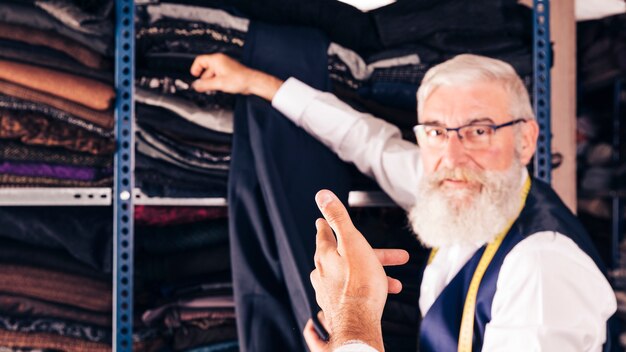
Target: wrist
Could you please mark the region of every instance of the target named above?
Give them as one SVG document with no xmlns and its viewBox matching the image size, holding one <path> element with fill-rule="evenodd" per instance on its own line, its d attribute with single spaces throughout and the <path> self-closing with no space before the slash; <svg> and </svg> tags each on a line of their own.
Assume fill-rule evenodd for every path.
<svg viewBox="0 0 626 352">
<path fill-rule="evenodd" d="M 351 310 L 345 314 L 337 314 L 332 318 L 329 344 L 333 349 L 355 340 L 361 341 L 380 351 L 384 351 L 384 347 L 382 337 L 382 333 L 380 317 L 374 316 L 370 314 L 361 314 L 355 310 Z"/>
<path fill-rule="evenodd" d="M 271 101 L 278 90 L 283 83 L 283 81 L 273 76 L 260 71 L 255 70 L 251 70 L 250 77 L 248 81 L 248 86 L 244 94 L 250 94 L 258 96 L 266 100 Z"/>
</svg>

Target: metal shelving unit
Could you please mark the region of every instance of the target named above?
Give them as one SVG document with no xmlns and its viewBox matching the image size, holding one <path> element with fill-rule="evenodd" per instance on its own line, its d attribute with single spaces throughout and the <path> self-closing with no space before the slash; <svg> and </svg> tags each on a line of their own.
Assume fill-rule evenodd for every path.
<svg viewBox="0 0 626 352">
<path fill-rule="evenodd" d="M 225 198 L 178 199 L 174 198 L 158 198 L 148 197 L 139 190 L 134 188 L 134 131 L 133 127 L 134 115 L 133 93 L 134 87 L 134 22 L 135 4 L 134 0 L 116 0 L 116 32 L 115 83 L 117 100 L 115 110 L 115 125 L 117 144 L 117 151 L 115 157 L 115 167 L 114 188 L 56 188 L 0 189 L 0 206 L 107 206 L 113 204 L 114 210 L 114 260 L 113 275 L 114 303 L 113 324 L 113 345 L 115 351 L 132 351 L 133 283 L 134 260 L 133 249 L 133 208 L 134 204 L 153 205 L 228 206 Z M 551 60 L 549 22 L 549 0 L 534 0 L 533 26 L 534 30 L 533 56 L 534 74 L 533 103 L 536 116 L 541 130 L 535 160 L 535 177 L 550 183 L 551 176 L 550 147 L 551 136 L 550 127 L 550 74 Z M 349 204 L 355 207 L 375 207 L 394 206 L 393 202 L 382 192 L 355 191 L 350 193 Z M 614 204 L 614 209 L 624 208 L 618 199 Z"/>
</svg>

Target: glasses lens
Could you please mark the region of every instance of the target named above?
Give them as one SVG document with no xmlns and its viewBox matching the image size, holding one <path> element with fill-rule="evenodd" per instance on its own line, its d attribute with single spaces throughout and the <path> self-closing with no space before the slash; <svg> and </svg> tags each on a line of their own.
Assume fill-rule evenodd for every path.
<svg viewBox="0 0 626 352">
<path fill-rule="evenodd" d="M 495 133 L 495 129 L 491 126 L 485 125 L 472 125 L 461 128 L 459 132 L 462 138 L 462 141 L 465 147 L 469 149 L 478 149 L 485 148 L 489 146 L 492 135 Z"/>
<path fill-rule="evenodd" d="M 421 145 L 427 145 L 433 147 L 437 147 L 443 145 L 445 142 L 447 133 L 446 129 L 442 127 L 425 125 L 420 125 L 418 129 L 418 137 Z"/>
</svg>

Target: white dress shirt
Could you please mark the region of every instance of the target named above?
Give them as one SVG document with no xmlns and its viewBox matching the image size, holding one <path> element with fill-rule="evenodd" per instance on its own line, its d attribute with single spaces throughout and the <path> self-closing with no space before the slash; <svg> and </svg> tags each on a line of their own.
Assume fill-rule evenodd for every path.
<svg viewBox="0 0 626 352">
<path fill-rule="evenodd" d="M 482 351 L 600 351 L 606 337 L 606 321 L 617 309 L 615 296 L 609 283 L 590 257 L 569 238 L 557 232 L 538 232 L 524 239 L 510 251 L 502 264 L 492 305 L 492 319 L 486 326 Z M 403 140 L 397 127 L 369 114 L 358 112 L 331 94 L 316 90 L 291 77 L 281 87 L 272 101 L 273 106 L 332 150 L 343 160 L 354 163 L 360 171 L 373 178 L 396 203 L 406 210 L 415 204 L 416 184 L 423 173 L 419 148 L 414 144 Z M 479 247 L 451 246 L 439 250 L 433 261 L 425 270 L 422 281 L 419 305 L 424 316 L 439 295 Z M 352 343 L 338 348 L 334 352 L 368 352 L 373 350 L 370 346 Z"/>
</svg>

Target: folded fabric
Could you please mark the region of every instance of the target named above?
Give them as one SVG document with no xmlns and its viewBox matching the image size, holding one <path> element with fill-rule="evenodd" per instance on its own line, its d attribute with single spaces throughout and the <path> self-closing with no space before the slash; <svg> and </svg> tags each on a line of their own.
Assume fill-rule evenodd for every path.
<svg viewBox="0 0 626 352">
<path fill-rule="evenodd" d="M 42 146 L 36 146 L 28 145 L 18 142 L 3 140 L 0 139 L 0 160 L 11 161 L 44 162 L 51 164 L 63 165 L 86 166 L 104 168 L 111 168 L 113 164 L 113 155 L 94 155 L 66 150 L 61 148 Z"/>
<path fill-rule="evenodd" d="M 172 72 L 157 72 L 138 70 L 135 81 L 135 86 L 160 94 L 164 94 L 189 100 L 199 107 L 205 109 L 225 109 L 230 110 L 234 107 L 235 97 L 234 95 L 216 91 L 211 91 L 204 93 L 195 92 L 191 84 L 197 79 L 188 73 Z"/>
<path fill-rule="evenodd" d="M 199 347 L 193 347 L 195 348 L 184 350 L 187 352 L 239 352 L 239 345 L 238 340 L 232 340 L 230 341 L 218 342 Z"/>
<path fill-rule="evenodd" d="M 191 348 L 208 344 L 230 340 L 237 338 L 237 333 L 236 324 L 233 322 L 229 324 L 225 324 L 206 329 L 193 325 L 186 324 L 185 326 L 174 330 L 173 347 L 175 350 L 179 350 Z"/>
<path fill-rule="evenodd" d="M 97 270 L 104 272 L 111 272 L 112 246 L 112 209 L 107 207 L 8 207 L 0 207 L 0 237 L 10 238 L 42 247 L 63 249 L 77 260 Z"/>
<path fill-rule="evenodd" d="M 213 179 L 211 184 L 207 184 L 205 179 L 205 185 L 191 185 L 181 181 L 173 180 L 166 175 L 158 173 L 158 171 L 139 170 L 135 169 L 136 182 L 136 186 L 145 194 L 150 197 L 179 198 L 226 198 L 226 179 Z"/>
<path fill-rule="evenodd" d="M 138 6 L 138 11 L 146 13 L 147 23 L 152 24 L 164 18 L 182 20 L 193 22 L 209 23 L 223 28 L 232 29 L 243 32 L 247 32 L 249 24 L 249 20 L 245 18 L 234 16 L 223 10 L 191 5 L 168 3 L 158 3 L 156 4 L 147 4 L 142 6 Z"/>
<path fill-rule="evenodd" d="M 0 21 L 7 23 L 19 24 L 39 29 L 57 33 L 65 37 L 70 38 L 88 47 L 101 54 L 108 56 L 113 56 L 114 52 L 114 44 L 113 35 L 103 37 L 99 36 L 90 35 L 74 30 L 58 20 L 43 10 L 36 7 L 30 4 L 5 1 L 0 3 Z"/>
<path fill-rule="evenodd" d="M 45 349 L 49 349 L 57 351 L 80 352 L 111 352 L 111 345 L 106 343 L 94 342 L 82 340 L 71 337 L 64 336 L 48 333 L 31 333 L 0 330 L 0 340 L 4 346 L 11 347 L 40 348 Z"/>
<path fill-rule="evenodd" d="M 170 226 L 150 227 L 139 227 L 136 231 L 136 246 L 147 253 L 158 254 L 181 252 L 200 248 L 206 248 L 212 245 L 228 242 L 228 223 L 225 218 L 218 220 L 212 220 L 188 224 Z"/>
<path fill-rule="evenodd" d="M 113 181 L 113 177 L 100 179 L 95 181 L 88 181 L 72 180 L 44 177 L 21 176 L 8 174 L 0 174 L 0 187 L 5 188 L 41 187 L 85 187 L 89 188 L 96 187 L 112 187 Z"/>
<path fill-rule="evenodd" d="M 216 273 L 230 269 L 230 254 L 228 244 L 223 244 L 208 248 L 204 248 L 168 255 L 169 256 L 155 255 L 141 252 L 136 255 L 138 259 L 136 262 L 136 274 L 138 278 L 148 281 L 174 281 L 201 276 L 206 278 L 212 273 Z"/>
<path fill-rule="evenodd" d="M 140 226 L 168 226 L 188 224 L 209 220 L 223 219 L 227 217 L 227 210 L 223 207 L 200 207 L 178 206 L 174 207 L 166 206 L 151 206 L 135 205 L 134 216 L 135 225 Z"/>
<path fill-rule="evenodd" d="M 159 323 L 168 311 L 173 310 L 177 310 L 181 308 L 190 309 L 215 309 L 222 310 L 225 308 L 229 308 L 233 309 L 235 305 L 234 300 L 232 296 L 216 296 L 212 297 L 203 297 L 186 300 L 181 300 L 163 305 L 153 309 L 148 310 L 142 314 L 142 321 L 149 326 Z"/>
<path fill-rule="evenodd" d="M 18 41 L 33 45 L 37 45 L 51 48 L 64 53 L 86 66 L 96 69 L 106 69 L 111 68 L 112 64 L 111 60 L 106 58 L 81 44 L 52 32 L 24 26 L 16 24 L 9 24 L 0 22 L 0 38 Z"/>
<path fill-rule="evenodd" d="M 156 159 L 164 161 L 168 163 L 193 172 L 211 175 L 228 175 L 229 162 L 217 162 L 202 160 L 182 154 L 170 146 L 163 143 L 152 135 L 148 131 L 140 129 L 140 126 L 136 126 L 136 140 L 137 144 L 136 148 L 137 152 Z"/>
<path fill-rule="evenodd" d="M 0 314 L 0 330 L 29 333 L 48 333 L 57 335 L 86 341 L 104 343 L 111 343 L 111 335 L 110 330 L 81 323 L 65 321 L 59 319 L 36 317 L 11 317 Z"/>
<path fill-rule="evenodd" d="M 55 318 L 94 325 L 107 328 L 111 328 L 112 323 L 111 313 L 100 313 L 48 302 L 47 301 L 23 296 L 6 294 L 0 294 L 0 312 L 17 317 L 38 317 Z"/>
<path fill-rule="evenodd" d="M 115 145 L 113 139 L 103 138 L 78 127 L 58 121 L 49 119 L 41 113 L 15 110 L 11 110 L 0 108 L 0 139 L 19 139 L 21 143 L 32 145 L 38 145 L 52 147 L 62 147 L 69 150 L 85 152 L 96 155 L 112 155 L 114 151 Z"/>
<path fill-rule="evenodd" d="M 63 71 L 90 78 L 96 79 L 109 84 L 113 84 L 114 75 L 112 69 L 102 70 L 95 69 L 85 66 L 66 54 L 60 52 L 46 47 L 30 45 L 26 43 L 15 41 L 0 39 L 0 58 L 8 60 L 21 62 Z"/>
<path fill-rule="evenodd" d="M 94 110 L 69 100 L 61 98 L 57 96 L 49 94 L 6 81 L 0 80 L 0 93 L 13 97 L 50 106 L 57 109 L 65 111 L 69 114 L 95 124 L 108 130 L 113 130 L 114 121 L 113 110 L 102 111 Z"/>
<path fill-rule="evenodd" d="M 233 114 L 232 110 L 216 109 L 210 110 L 202 109 L 187 100 L 162 94 L 158 94 L 148 90 L 137 88 L 135 92 L 135 97 L 136 101 L 141 103 L 164 108 L 195 124 L 214 131 L 231 134 L 233 133 Z"/>
<path fill-rule="evenodd" d="M 160 107 L 140 103 L 136 103 L 136 118 L 137 122 L 145 126 L 149 126 L 164 133 L 174 133 L 182 139 L 189 140 L 189 139 L 215 143 L 230 144 L 233 135 L 218 132 L 201 126 L 187 120 L 183 117 L 169 110 Z M 136 89 L 139 97 L 141 94 L 140 89 Z"/>
<path fill-rule="evenodd" d="M 106 110 L 111 108 L 115 97 L 115 92 L 111 86 L 98 81 L 62 72 L 52 70 L 32 65 L 3 60 L 0 60 L 0 79 L 14 83 L 19 85 L 50 94 L 54 96 L 75 102 L 95 110 Z"/>
<path fill-rule="evenodd" d="M 113 130 L 103 128 L 91 122 L 75 116 L 51 106 L 36 102 L 29 101 L 6 95 L 0 93 L 0 108 L 16 111 L 39 113 L 50 119 L 65 123 L 85 130 L 101 137 L 109 138 L 113 137 Z M 2 90 L 3 82 L 0 80 L 0 90 Z"/>
<path fill-rule="evenodd" d="M 111 275 L 97 270 L 90 266 L 77 260 L 64 249 L 52 248 L 34 245 L 23 242 L 23 238 L 14 240 L 0 235 L 0 263 L 23 265 L 31 267 L 41 267 L 49 270 L 88 277 L 98 280 L 107 281 L 111 281 Z"/>
<path fill-rule="evenodd" d="M 74 180 L 85 181 L 93 181 L 98 180 L 112 176 L 112 168 L 100 168 L 64 165 L 58 165 L 43 163 L 22 162 L 12 161 L 0 161 L 0 173 L 21 176 L 54 178 Z"/>
<path fill-rule="evenodd" d="M 84 6 L 82 8 L 76 1 L 66 0 L 35 0 L 34 4 L 67 26 L 79 32 L 85 33 L 89 35 L 98 36 L 109 38 L 113 36 L 114 30 L 112 15 L 114 2 L 110 0 L 101 1 L 94 5 L 89 6 L 85 6 L 84 2 L 78 2 Z"/>
<path fill-rule="evenodd" d="M 40 268 L 0 263 L 0 291 L 5 293 L 25 296 L 99 312 L 112 312 L 112 289 L 110 283 L 60 272 Z"/>
</svg>

